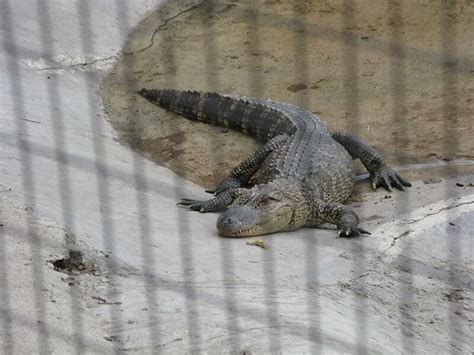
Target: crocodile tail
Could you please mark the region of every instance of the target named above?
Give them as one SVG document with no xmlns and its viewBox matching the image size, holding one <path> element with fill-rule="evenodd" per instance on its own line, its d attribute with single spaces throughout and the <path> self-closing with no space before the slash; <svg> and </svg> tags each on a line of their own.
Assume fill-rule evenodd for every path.
<svg viewBox="0 0 474 355">
<path fill-rule="evenodd" d="M 202 121 L 226 127 L 252 135 L 261 140 L 265 141 L 279 134 L 289 134 L 293 132 L 294 127 L 290 120 L 278 110 L 264 104 L 253 102 L 244 98 L 240 99 L 222 95 L 215 93 L 211 93 L 192 91 L 181 91 L 162 89 L 141 89 L 138 93 L 148 100 L 167 110 L 183 116 L 189 119 Z"/>
</svg>

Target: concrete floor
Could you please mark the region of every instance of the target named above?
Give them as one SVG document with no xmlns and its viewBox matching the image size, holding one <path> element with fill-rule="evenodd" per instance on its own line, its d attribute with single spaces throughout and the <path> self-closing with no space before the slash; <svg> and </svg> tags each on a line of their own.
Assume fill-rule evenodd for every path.
<svg viewBox="0 0 474 355">
<path fill-rule="evenodd" d="M 471 353 L 473 349 L 473 265 L 474 177 L 472 160 L 434 161 L 404 167 L 414 185 L 407 193 L 368 192 L 363 181 L 350 203 L 373 236 L 349 240 L 336 238 L 335 230 L 308 230 L 247 239 L 222 239 L 215 232 L 215 214 L 200 214 L 177 208 L 174 203 L 182 196 L 205 197 L 201 187 L 148 160 L 126 146 L 108 122 L 99 95 L 99 83 L 119 58 L 127 34 L 160 3 L 152 0 L 83 2 L 66 0 L 45 3 L 1 1 L 0 104 L 0 342 L 3 353 L 111 353 L 117 351 L 179 353 L 265 353 L 271 351 L 289 353 Z M 72 249 L 84 255 L 76 272 L 56 271 L 53 262 L 67 257 Z M 246 243 L 261 239 L 269 246 L 268 251 Z"/>
</svg>

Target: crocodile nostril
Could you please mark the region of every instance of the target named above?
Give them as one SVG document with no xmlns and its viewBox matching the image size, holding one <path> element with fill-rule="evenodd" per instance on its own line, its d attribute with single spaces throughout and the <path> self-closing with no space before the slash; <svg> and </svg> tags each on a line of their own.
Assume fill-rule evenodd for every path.
<svg viewBox="0 0 474 355">
<path fill-rule="evenodd" d="M 217 222 L 218 228 L 226 229 L 233 229 L 240 224 L 239 220 L 233 216 L 226 215 L 222 215 L 218 218 Z"/>
<path fill-rule="evenodd" d="M 239 222 L 236 218 L 230 217 L 225 217 L 227 218 L 223 218 L 221 222 L 222 224 L 229 228 L 233 228 L 237 226 L 239 223 Z"/>
</svg>

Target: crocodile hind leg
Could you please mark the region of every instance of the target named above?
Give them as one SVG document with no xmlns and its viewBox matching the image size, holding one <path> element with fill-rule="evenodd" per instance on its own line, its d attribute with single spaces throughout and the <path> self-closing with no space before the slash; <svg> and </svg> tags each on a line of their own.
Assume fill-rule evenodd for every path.
<svg viewBox="0 0 474 355">
<path fill-rule="evenodd" d="M 411 186 L 411 184 L 405 180 L 386 164 L 379 154 L 371 147 L 362 141 L 357 136 L 346 133 L 338 132 L 331 135 L 339 143 L 349 152 L 353 159 L 360 159 L 370 174 L 370 179 L 373 190 L 380 186 L 384 186 L 389 191 L 391 191 L 392 185 L 400 190 L 404 190 L 404 186 Z"/>
<path fill-rule="evenodd" d="M 357 237 L 363 234 L 371 234 L 370 232 L 358 227 L 359 219 L 355 212 L 349 207 L 342 204 L 334 203 L 329 203 L 318 201 L 314 209 L 313 210 L 316 215 L 311 219 L 337 225 L 339 237 Z"/>
<path fill-rule="evenodd" d="M 268 156 L 273 151 L 288 139 L 288 135 L 280 135 L 273 138 L 266 143 L 250 157 L 243 161 L 232 170 L 229 176 L 224 179 L 221 183 L 215 187 L 205 191 L 217 195 L 218 195 L 230 188 L 238 188 L 244 186 L 248 181 L 257 171 Z"/>
</svg>

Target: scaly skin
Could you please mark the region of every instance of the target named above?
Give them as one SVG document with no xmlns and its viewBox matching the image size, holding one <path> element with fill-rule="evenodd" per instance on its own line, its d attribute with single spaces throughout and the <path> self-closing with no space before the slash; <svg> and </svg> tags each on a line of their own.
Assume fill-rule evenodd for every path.
<svg viewBox="0 0 474 355">
<path fill-rule="evenodd" d="M 283 231 L 291 231 L 306 226 L 314 227 L 326 222 L 337 225 L 340 236 L 352 237 L 370 233 L 358 227 L 359 219 L 352 209 L 342 204 L 350 195 L 354 186 L 354 176 L 353 159 L 360 159 L 369 172 L 373 189 L 383 186 L 390 191 L 392 186 L 401 190 L 411 185 L 390 168 L 372 148 L 353 135 L 342 133 L 331 134 L 323 121 L 310 112 L 288 104 L 269 100 L 190 91 L 156 90 L 141 89 L 139 94 L 150 101 L 168 110 L 189 118 L 232 128 L 255 136 L 264 143 L 256 153 L 241 163 L 216 188 L 207 191 L 215 194 L 215 198 L 205 201 L 184 199 L 178 204 L 202 212 L 224 211 L 217 221 L 218 234 L 230 237 L 254 236 Z"/>
</svg>

